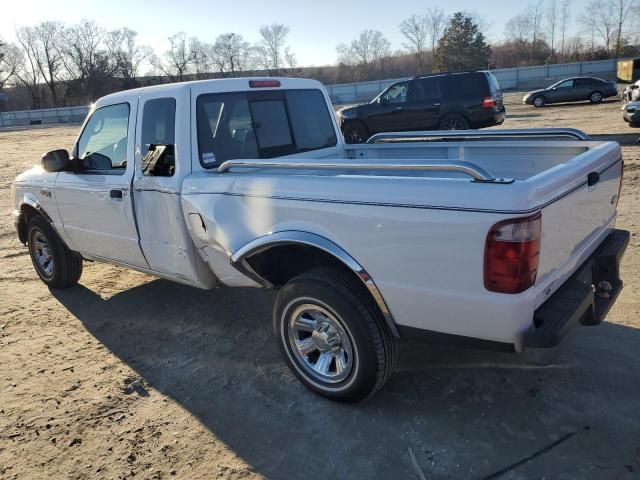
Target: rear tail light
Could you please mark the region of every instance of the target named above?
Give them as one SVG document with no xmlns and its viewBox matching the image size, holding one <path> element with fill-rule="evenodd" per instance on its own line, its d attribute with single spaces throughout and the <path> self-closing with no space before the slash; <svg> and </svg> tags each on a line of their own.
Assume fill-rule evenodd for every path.
<svg viewBox="0 0 640 480">
<path fill-rule="evenodd" d="M 484 98 L 482 105 L 483 108 L 492 108 L 496 106 L 496 102 L 494 98 L 489 96 L 488 96 Z"/>
<path fill-rule="evenodd" d="M 621 194 L 622 184 L 623 184 L 624 168 L 624 160 L 621 160 L 621 168 L 619 185 L 618 194 L 616 200 L 616 209 L 617 209 Z"/>
<path fill-rule="evenodd" d="M 541 211 L 535 215 L 502 221 L 493 226 L 487 236 L 485 247 L 484 272 L 484 283 L 487 290 L 495 292 L 513 294 L 520 293 L 533 286 L 535 282 L 539 263 L 541 228 Z"/>
<path fill-rule="evenodd" d="M 269 88 L 280 87 L 281 85 L 280 81 L 276 80 L 250 80 L 249 83 L 250 88 Z"/>
</svg>

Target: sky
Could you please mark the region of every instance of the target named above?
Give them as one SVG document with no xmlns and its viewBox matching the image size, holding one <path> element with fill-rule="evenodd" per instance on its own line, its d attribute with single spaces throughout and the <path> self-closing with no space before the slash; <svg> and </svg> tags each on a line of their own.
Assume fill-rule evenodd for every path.
<svg viewBox="0 0 640 480">
<path fill-rule="evenodd" d="M 221 33 L 233 32 L 242 34 L 246 40 L 253 43 L 259 40 L 258 28 L 263 24 L 282 23 L 290 27 L 288 43 L 301 66 L 315 66 L 336 64 L 336 46 L 340 43 L 349 43 L 363 29 L 379 30 L 391 41 L 393 51 L 402 48 L 403 38 L 398 29 L 400 22 L 412 14 L 424 13 L 428 8 L 439 6 L 449 14 L 460 10 L 477 12 L 489 22 L 488 38 L 495 41 L 503 38 L 505 21 L 526 9 L 526 3 L 520 1 L 486 0 L 480 2 L 468 0 L 452 0 L 448 2 L 428 0 L 403 0 L 396 2 L 385 0 L 317 0 L 312 2 L 303 0 L 237 0 L 233 1 L 179 0 L 109 0 L 105 1 L 85 0 L 20 0 L 0 2 L 0 37 L 10 41 L 14 40 L 16 27 L 33 24 L 45 20 L 57 20 L 70 24 L 85 18 L 92 19 L 109 30 L 126 26 L 139 32 L 139 43 L 150 45 L 159 55 L 168 48 L 167 37 L 181 30 L 206 42 L 211 42 Z M 574 10 L 588 0 L 572 0 Z"/>
</svg>

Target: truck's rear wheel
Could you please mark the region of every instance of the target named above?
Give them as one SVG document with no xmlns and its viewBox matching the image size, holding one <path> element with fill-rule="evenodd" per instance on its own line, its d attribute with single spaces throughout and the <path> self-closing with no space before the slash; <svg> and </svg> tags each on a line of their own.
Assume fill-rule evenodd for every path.
<svg viewBox="0 0 640 480">
<path fill-rule="evenodd" d="M 82 272 L 82 259 L 80 255 L 69 250 L 63 243 L 49 222 L 39 215 L 35 215 L 30 220 L 27 229 L 28 248 L 35 269 L 42 281 L 52 288 L 66 288 L 76 284 L 81 276 Z"/>
<path fill-rule="evenodd" d="M 390 376 L 395 360 L 395 340 L 380 313 L 357 280 L 338 270 L 328 269 L 314 269 L 293 279 L 280 290 L 274 308 L 274 327 L 284 358 L 292 371 L 304 385 L 316 393 L 332 400 L 354 402 L 364 399 L 382 386 Z"/>
</svg>

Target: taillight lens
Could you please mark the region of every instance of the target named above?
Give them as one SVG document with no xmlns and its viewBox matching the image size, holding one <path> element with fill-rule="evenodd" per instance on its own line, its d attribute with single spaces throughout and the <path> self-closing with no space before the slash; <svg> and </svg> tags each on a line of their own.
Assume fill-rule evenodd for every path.
<svg viewBox="0 0 640 480">
<path fill-rule="evenodd" d="M 491 108 L 495 107 L 496 103 L 494 98 L 489 96 L 484 98 L 482 105 L 483 108 Z"/>
<path fill-rule="evenodd" d="M 539 263 L 541 228 L 541 211 L 535 215 L 502 221 L 493 226 L 488 233 L 485 246 L 484 273 L 484 280 L 485 288 L 494 292 L 513 294 L 520 293 L 533 286 L 535 282 Z"/>
<path fill-rule="evenodd" d="M 616 200 L 616 209 L 617 209 L 621 194 L 622 184 L 623 184 L 624 168 L 624 160 L 621 160 L 621 168 L 619 185 L 618 194 Z"/>
</svg>

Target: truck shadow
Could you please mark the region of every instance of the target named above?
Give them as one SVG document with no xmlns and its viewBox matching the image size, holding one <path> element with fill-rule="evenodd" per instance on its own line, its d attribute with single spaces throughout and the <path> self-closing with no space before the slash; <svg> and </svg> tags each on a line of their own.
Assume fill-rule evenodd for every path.
<svg viewBox="0 0 640 480">
<path fill-rule="evenodd" d="M 159 279 L 117 294 L 106 300 L 83 286 L 51 293 L 86 326 L 87 330 L 134 370 L 150 386 L 175 400 L 259 473 L 270 479 L 360 478 L 367 479 L 427 478 L 502 478 L 503 473 L 516 468 L 519 475 L 559 478 L 554 472 L 569 472 L 567 478 L 622 478 L 640 470 L 634 449 L 640 447 L 637 426 L 640 421 L 637 400 L 640 396 L 640 358 L 636 355 L 640 330 L 611 323 L 592 329 L 583 328 L 567 342 L 555 364 L 548 367 L 525 366 L 517 355 L 404 342 L 396 371 L 385 388 L 366 402 L 355 405 L 336 404 L 316 397 L 299 384 L 283 363 L 272 335 L 270 317 L 273 292 L 237 289 L 202 291 Z"/>
</svg>

